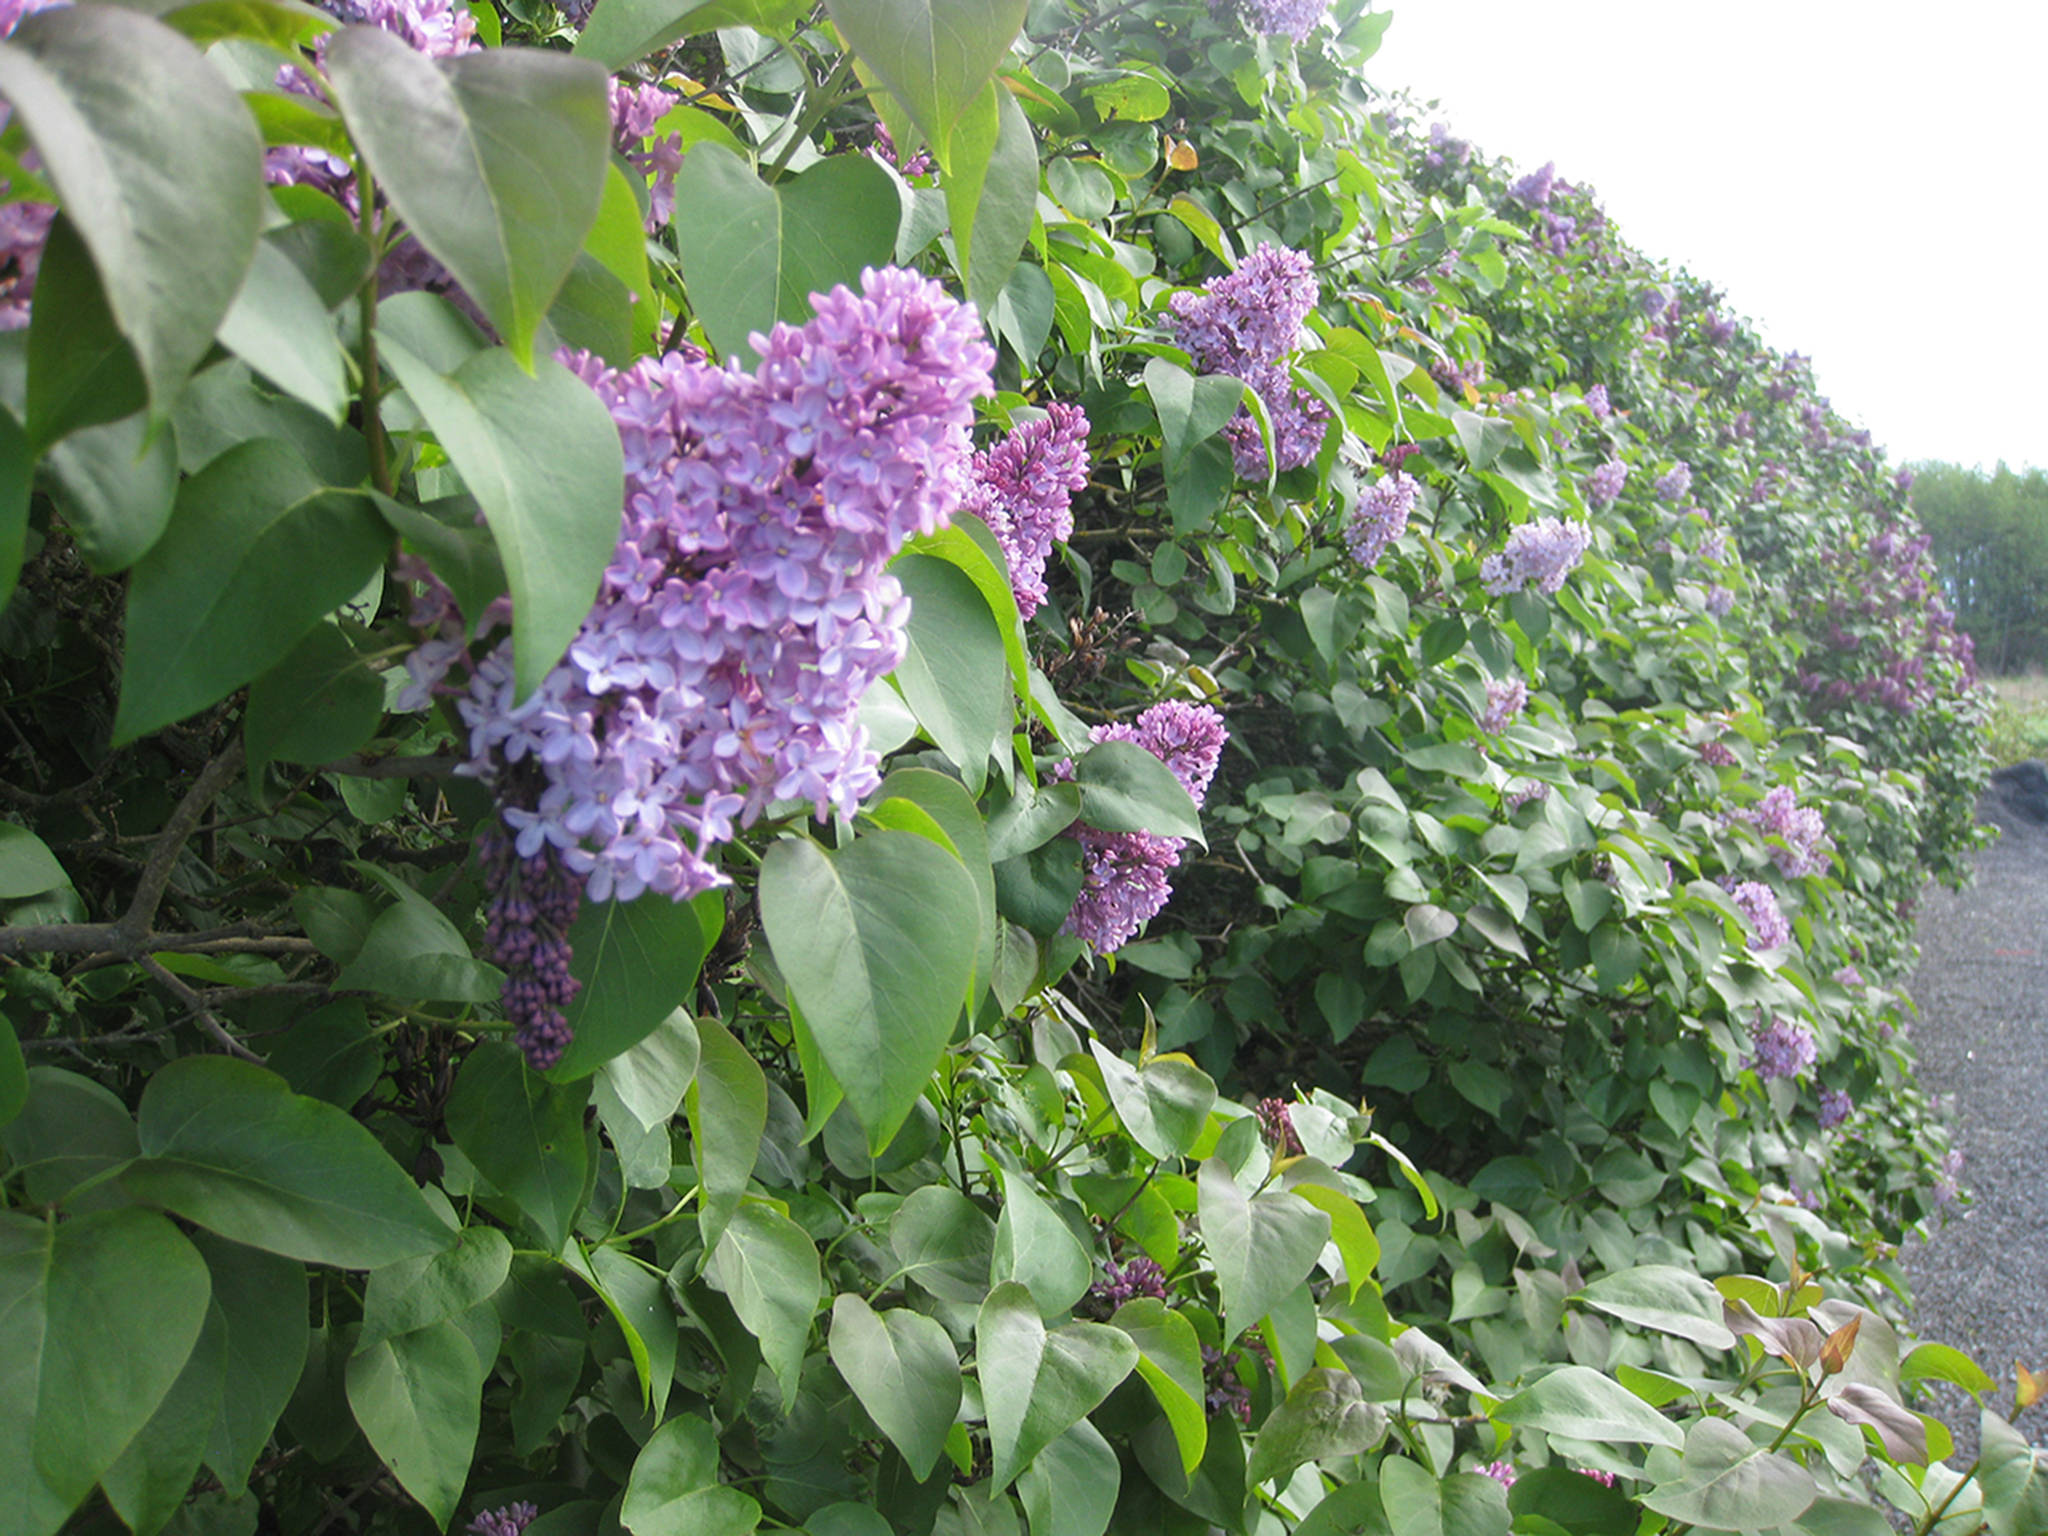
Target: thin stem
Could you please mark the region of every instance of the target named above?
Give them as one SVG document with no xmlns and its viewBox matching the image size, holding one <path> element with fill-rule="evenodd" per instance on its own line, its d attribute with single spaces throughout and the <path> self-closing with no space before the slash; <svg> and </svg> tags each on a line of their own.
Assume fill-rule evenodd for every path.
<svg viewBox="0 0 2048 1536">
<path fill-rule="evenodd" d="M 1928 1536 L 1956 1498 L 1975 1476 L 1981 1463 L 1981 1454 L 1969 1467 L 1940 1503 L 1932 1509 L 1926 1518 L 1917 1528 L 1915 1536 Z"/>
<path fill-rule="evenodd" d="M 854 55 L 849 52 L 842 55 L 832 71 L 807 102 L 805 112 L 784 143 L 770 169 L 770 177 L 777 176 L 786 168 L 798 145 L 807 141 L 828 112 L 853 93 L 842 93 L 840 88 L 853 69 Z"/>
<path fill-rule="evenodd" d="M 361 425 L 368 447 L 372 481 L 377 490 L 388 496 L 394 493 L 387 443 L 381 418 L 380 395 L 380 371 L 376 333 L 379 271 L 382 254 L 375 218 L 376 197 L 373 179 L 366 159 L 359 159 L 356 169 L 360 206 L 359 231 L 372 250 L 371 272 L 359 291 L 361 347 Z"/>
</svg>

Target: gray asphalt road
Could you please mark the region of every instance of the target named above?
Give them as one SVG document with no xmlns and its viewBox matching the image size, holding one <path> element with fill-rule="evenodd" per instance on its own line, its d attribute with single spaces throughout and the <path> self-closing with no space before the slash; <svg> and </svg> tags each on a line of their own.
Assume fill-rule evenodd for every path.
<svg viewBox="0 0 2048 1536">
<path fill-rule="evenodd" d="M 1977 884 L 1957 894 L 1935 888 L 1923 903 L 1919 923 L 1922 961 L 1909 987 L 1922 1013 L 1913 1033 L 1924 1079 L 1931 1091 L 1954 1095 L 1954 1121 L 1966 1160 L 1962 1178 L 1971 1200 L 1925 1244 L 1910 1246 L 1903 1257 L 1915 1293 L 1917 1332 L 1967 1350 L 2001 1383 L 1994 1403 L 2009 1412 L 2016 1358 L 2036 1372 L 2048 1367 L 2048 1130 L 2048 818 L 2048 773 L 2000 776 L 1979 812 L 2004 830 L 1998 843 L 1977 855 Z M 1939 1405 L 1959 1441 L 1955 1464 L 1967 1464 L 1975 1448 L 1975 1411 L 1956 1391 Z M 2048 1403 L 2024 1414 L 2019 1426 L 2038 1444 L 2048 1444 Z"/>
</svg>

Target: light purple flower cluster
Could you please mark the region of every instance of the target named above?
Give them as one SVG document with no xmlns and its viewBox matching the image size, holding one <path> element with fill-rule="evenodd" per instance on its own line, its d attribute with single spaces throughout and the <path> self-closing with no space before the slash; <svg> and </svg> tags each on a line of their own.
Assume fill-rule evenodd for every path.
<svg viewBox="0 0 2048 1536">
<path fill-rule="evenodd" d="M 1506 728 L 1520 713 L 1527 703 L 1528 693 L 1527 686 L 1523 679 L 1518 677 L 1502 680 L 1489 681 L 1486 686 L 1486 706 L 1479 719 L 1482 729 L 1491 734 L 1497 734 Z"/>
<path fill-rule="evenodd" d="M 467 1527 L 472 1536 L 522 1536 L 527 1527 L 538 1515 L 537 1505 L 527 1501 L 519 1501 L 478 1515 Z"/>
<path fill-rule="evenodd" d="M 652 136 L 660 120 L 680 103 L 681 96 L 658 85 L 615 80 L 610 83 L 610 107 L 615 151 L 649 180 L 649 206 L 645 222 L 648 232 L 657 232 L 672 220 L 674 209 L 674 177 L 682 161 L 683 145 L 680 133 L 673 133 L 657 139 Z"/>
<path fill-rule="evenodd" d="M 1552 254 L 1560 256 L 1567 254 L 1571 246 L 1577 241 L 1579 233 L 1579 221 L 1574 216 L 1561 213 L 1553 209 L 1545 208 L 1542 214 L 1547 244 Z"/>
<path fill-rule="evenodd" d="M 1615 1486 L 1617 1479 L 1614 1473 L 1598 1469 L 1584 1468 L 1578 1468 L 1579 1473 L 1607 1487 L 1611 1488 Z"/>
<path fill-rule="evenodd" d="M 1735 600 L 1735 593 L 1731 588 L 1720 584 L 1713 584 L 1707 590 L 1704 600 L 1704 607 L 1707 613 L 1716 618 L 1724 618 L 1732 611 Z"/>
<path fill-rule="evenodd" d="M 1286 35 L 1296 42 L 1304 41 L 1329 8 L 1330 0 L 1210 0 L 1211 15 L 1220 20 L 1235 16 L 1256 31 L 1266 35 Z"/>
<path fill-rule="evenodd" d="M 1706 339 L 1711 345 L 1718 346 L 1724 345 L 1734 337 L 1738 328 L 1736 320 L 1716 313 L 1709 313 L 1703 325 L 1703 333 Z"/>
<path fill-rule="evenodd" d="M 1738 766 L 1739 760 L 1733 750 L 1717 738 L 1701 744 L 1698 754 L 1701 761 L 1708 766 L 1719 767 L 1731 767 Z"/>
<path fill-rule="evenodd" d="M 1844 1090 L 1822 1088 L 1819 1093 L 1818 1119 L 1821 1130 L 1831 1130 L 1845 1122 L 1853 1112 L 1854 1104 L 1852 1096 Z"/>
<path fill-rule="evenodd" d="M 1753 1054 L 1747 1064 L 1763 1082 L 1781 1078 L 1795 1078 L 1809 1071 L 1817 1061 L 1817 1045 L 1812 1030 L 1801 1022 L 1784 1020 L 1773 1014 L 1767 1023 L 1753 1032 Z"/>
<path fill-rule="evenodd" d="M 1292 1120 L 1288 1101 L 1278 1097 L 1268 1097 L 1257 1102 L 1256 1112 L 1264 1141 L 1275 1158 L 1287 1158 L 1303 1156 L 1304 1150 Z"/>
<path fill-rule="evenodd" d="M 1506 806 L 1511 813 L 1530 803 L 1542 803 L 1550 797 L 1550 786 L 1542 781 L 1531 779 L 1521 779 L 1510 784 L 1504 791 L 1503 799 Z"/>
<path fill-rule="evenodd" d="M 1830 844 L 1821 812 L 1809 807 L 1799 807 L 1795 790 L 1782 785 L 1769 790 L 1755 809 L 1732 812 L 1730 817 L 1752 825 L 1763 835 L 1780 839 L 1783 845 L 1772 849 L 1772 859 L 1784 876 L 1796 879 L 1826 872 Z"/>
<path fill-rule="evenodd" d="M 878 121 L 874 130 L 874 142 L 869 151 L 873 157 L 881 160 L 906 178 L 931 174 L 935 168 L 929 152 L 922 148 L 918 149 L 907 161 L 903 160 L 891 132 L 886 125 Z"/>
<path fill-rule="evenodd" d="M 1166 1299 L 1165 1273 L 1161 1267 L 1149 1257 L 1139 1256 L 1120 1266 L 1112 1260 L 1105 1264 L 1103 1277 L 1094 1282 L 1089 1293 L 1104 1315 L 1133 1299 Z"/>
<path fill-rule="evenodd" d="M 1205 1388 L 1205 1412 L 1211 1416 L 1226 1412 L 1243 1424 L 1248 1424 L 1251 1411 L 1251 1394 L 1240 1375 L 1233 1357 L 1204 1343 L 1201 1347 Z"/>
<path fill-rule="evenodd" d="M 1510 195 L 1525 204 L 1534 207 L 1542 207 L 1548 204 L 1557 179 L 1555 162 L 1546 162 L 1543 166 L 1515 181 L 1510 188 Z"/>
<path fill-rule="evenodd" d="M 1481 1466 L 1477 1469 L 1480 1474 L 1492 1478 L 1504 1488 L 1511 1488 L 1518 1479 L 1518 1473 L 1511 1463 L 1504 1460 L 1497 1460 Z"/>
<path fill-rule="evenodd" d="M 1866 984 L 1858 968 L 1852 964 L 1846 964 L 1832 973 L 1831 979 L 1846 988 L 1863 988 Z"/>
<path fill-rule="evenodd" d="M 1722 882 L 1732 901 L 1752 929 L 1748 947 L 1753 951 L 1768 951 L 1789 942 L 1792 936 L 1790 924 L 1781 911 L 1774 892 L 1768 885 L 1754 881 L 1734 881 L 1731 876 Z"/>
<path fill-rule="evenodd" d="M 703 854 L 779 800 L 850 815 L 880 778 L 856 710 L 865 690 L 902 660 L 907 604 L 883 566 L 911 534 L 940 528 L 965 495 L 973 398 L 989 390 L 992 359 L 974 312 L 913 271 L 866 271 L 858 295 L 843 287 L 813 298 L 815 319 L 753 338 L 763 360 L 753 374 L 674 353 L 617 373 L 590 359 L 570 359 L 619 423 L 627 467 L 623 530 L 592 611 L 561 662 L 526 700 L 515 699 L 509 640 L 479 662 L 455 704 L 469 733 L 469 772 L 499 785 L 539 764 L 538 793 L 510 797 L 503 814 L 523 859 L 550 845 L 598 901 L 656 891 L 680 901 L 726 881 Z M 436 655 L 414 678 L 431 684 Z"/>
<path fill-rule="evenodd" d="M 1448 163 L 1461 167 L 1470 163 L 1474 152 L 1471 144 L 1452 135 L 1445 123 L 1437 122 L 1430 126 L 1427 148 L 1422 157 L 1424 165 L 1431 169 L 1439 169 Z"/>
<path fill-rule="evenodd" d="M 1170 896 L 1169 875 L 1178 867 L 1183 839 L 1143 832 L 1107 832 L 1082 824 L 1074 832 L 1083 850 L 1083 885 L 1061 932 L 1082 938 L 1102 954 L 1117 950 L 1163 907 Z M 1117 740 L 1133 742 L 1162 761 L 1200 807 L 1216 768 L 1228 734 L 1221 715 L 1210 707 L 1169 700 L 1146 709 L 1133 724 L 1098 725 L 1090 734 L 1095 743 Z"/>
<path fill-rule="evenodd" d="M 1662 500 L 1675 503 L 1684 499 L 1689 492 L 1692 480 L 1692 473 L 1688 462 L 1681 460 L 1671 469 L 1656 478 L 1653 484 L 1654 493 Z"/>
<path fill-rule="evenodd" d="M 1420 494 L 1420 485 L 1412 476 L 1398 470 L 1377 481 L 1362 494 L 1345 527 L 1344 538 L 1348 553 L 1364 568 L 1371 569 L 1386 551 L 1405 531 Z"/>
<path fill-rule="evenodd" d="M 1610 415 L 1612 408 L 1607 386 L 1603 383 L 1594 384 L 1585 394 L 1584 403 L 1597 419 L 1605 419 Z"/>
<path fill-rule="evenodd" d="M 1047 594 L 1044 572 L 1054 544 L 1068 538 L 1074 530 L 1070 498 L 1087 483 L 1089 421 L 1080 407 L 1054 401 L 1041 417 L 1022 423 L 989 448 L 975 453 L 970 470 L 971 483 L 963 509 L 986 521 L 1005 554 L 1011 586 L 1022 615 L 1028 620 L 1044 602 Z"/>
<path fill-rule="evenodd" d="M 1179 292 L 1170 301 L 1178 341 L 1203 372 L 1235 376 L 1255 390 L 1264 406 L 1273 432 L 1275 466 L 1283 471 L 1311 463 L 1320 447 L 1330 410 L 1318 397 L 1292 383 L 1284 359 L 1299 343 L 1302 324 L 1317 302 L 1318 286 L 1308 257 L 1290 249 L 1263 243 L 1232 272 L 1208 281 L 1200 293 Z M 1256 421 L 1242 408 L 1224 428 L 1239 476 L 1253 481 L 1267 478 L 1267 456 Z"/>
<path fill-rule="evenodd" d="M 29 323 L 36 278 L 48 233 L 56 211 L 53 204 L 22 200 L 0 204 L 0 271 L 12 276 L 0 298 L 0 332 L 24 329 Z M 28 16 L 70 4 L 68 0 L 0 0 L 0 39 L 9 38 Z M 20 161 L 25 170 L 38 171 L 41 162 L 33 150 L 24 150 Z M 0 101 L 0 130 L 11 120 L 11 107 Z M 8 183 L 0 178 L 0 191 L 6 191 Z"/>
<path fill-rule="evenodd" d="M 1579 564 L 1590 544 L 1590 528 L 1550 516 L 1514 528 L 1501 551 L 1488 557 L 1481 563 L 1480 576 L 1485 590 L 1493 596 L 1505 595 L 1532 583 L 1544 594 L 1553 594 L 1561 588 L 1567 575 Z"/>
<path fill-rule="evenodd" d="M 1588 476 L 1585 486 L 1585 496 L 1589 505 L 1597 509 L 1612 503 L 1621 493 L 1629 474 L 1629 467 L 1623 460 L 1611 459 L 1602 463 Z"/>
<path fill-rule="evenodd" d="M 1946 1206 L 1954 1202 L 1961 1193 L 1960 1177 L 1965 1161 L 1963 1152 L 1958 1148 L 1947 1151 L 1941 1165 L 1941 1172 L 1932 1192 L 1937 1206 Z"/>
<path fill-rule="evenodd" d="M 547 1070 L 558 1062 L 573 1036 L 565 1011 L 581 987 L 568 971 L 572 955 L 568 935 L 580 906 L 581 884 L 564 866 L 557 850 L 544 843 L 528 857 L 520 857 L 509 829 L 493 825 L 479 837 L 477 853 L 487 892 L 484 956 L 506 972 L 501 1001 L 507 1020 L 515 1026 L 515 1041 L 535 1071 Z"/>
</svg>

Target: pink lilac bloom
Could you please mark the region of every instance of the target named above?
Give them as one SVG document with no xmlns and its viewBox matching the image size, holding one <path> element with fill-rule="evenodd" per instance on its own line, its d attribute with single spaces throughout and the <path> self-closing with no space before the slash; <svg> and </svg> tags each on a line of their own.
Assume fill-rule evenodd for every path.
<svg viewBox="0 0 2048 1536">
<path fill-rule="evenodd" d="M 934 164 L 928 152 L 920 147 L 907 161 L 903 161 L 888 126 L 878 121 L 875 126 L 875 141 L 870 151 L 871 155 L 881 160 L 907 178 L 932 173 Z"/>
<path fill-rule="evenodd" d="M 1817 1046 L 1812 1030 L 1798 1021 L 1787 1022 L 1773 1014 L 1768 1023 L 1753 1033 L 1753 1053 L 1747 1065 L 1764 1081 L 1802 1076 L 1814 1066 L 1817 1058 Z"/>
<path fill-rule="evenodd" d="M 1478 1472 L 1497 1481 L 1504 1489 L 1513 1487 L 1518 1478 L 1518 1473 L 1511 1463 L 1504 1460 L 1496 1460 L 1477 1468 Z"/>
<path fill-rule="evenodd" d="M 1256 1111 L 1264 1140 L 1275 1157 L 1300 1157 L 1304 1150 L 1292 1121 L 1289 1103 L 1278 1097 L 1268 1097 L 1258 1102 Z"/>
<path fill-rule="evenodd" d="M 1518 179 L 1510 186 L 1510 195 L 1527 205 L 1534 207 L 1542 207 L 1548 204 L 1557 180 L 1555 162 L 1547 162 L 1541 168 Z"/>
<path fill-rule="evenodd" d="M 1520 713 L 1527 703 L 1528 693 L 1526 684 L 1520 677 L 1488 682 L 1486 686 L 1487 704 L 1479 719 L 1480 727 L 1490 734 L 1497 734 L 1506 728 Z"/>
<path fill-rule="evenodd" d="M 1684 499 L 1691 487 L 1692 473 L 1688 462 L 1680 460 L 1674 467 L 1653 481 L 1653 490 L 1660 499 L 1669 502 L 1677 502 Z"/>
<path fill-rule="evenodd" d="M 1831 1130 L 1847 1120 L 1853 1111 L 1854 1105 L 1852 1097 L 1845 1091 L 1823 1087 L 1819 1094 L 1818 1120 L 1821 1130 Z"/>
<path fill-rule="evenodd" d="M 1610 414 L 1612 409 L 1607 386 L 1603 383 L 1593 385 L 1585 394 L 1584 403 L 1596 418 L 1605 420 Z"/>
<path fill-rule="evenodd" d="M 941 528 L 965 494 L 974 399 L 989 390 L 992 359 L 974 312 L 916 273 L 884 268 L 863 273 L 860 289 L 813 296 L 814 319 L 753 338 L 762 361 L 753 373 L 682 354 L 643 359 L 622 373 L 584 356 L 567 359 L 612 411 L 626 452 L 626 494 L 621 535 L 591 613 L 562 661 L 525 700 L 514 693 L 509 640 L 478 661 L 454 703 L 469 740 L 466 772 L 493 784 L 520 860 L 550 848 L 596 902 L 655 891 L 679 901 L 728 882 L 705 855 L 776 802 L 809 801 L 817 813 L 850 815 L 880 779 L 857 708 L 868 687 L 902 661 L 907 602 L 884 566 L 909 536 Z"/>
<path fill-rule="evenodd" d="M 1112 1260 L 1104 1265 L 1104 1275 L 1091 1286 L 1090 1294 L 1105 1315 L 1128 1301 L 1136 1299 L 1166 1300 L 1165 1274 L 1161 1266 L 1149 1257 L 1139 1256 L 1120 1266 Z"/>
<path fill-rule="evenodd" d="M 1590 528 L 1550 516 L 1514 528 L 1501 551 L 1484 559 L 1479 575 L 1487 593 L 1501 596 L 1532 583 L 1544 594 L 1553 594 L 1561 588 L 1567 575 L 1579 564 L 1590 544 Z"/>
<path fill-rule="evenodd" d="M 1717 738 L 1702 744 L 1698 750 L 1699 759 L 1707 765 L 1715 767 L 1731 767 L 1738 766 L 1739 760 L 1733 751 Z"/>
<path fill-rule="evenodd" d="M 1044 415 L 1019 425 L 994 445 L 973 455 L 969 493 L 962 508 L 986 521 L 1004 552 L 1011 585 L 1021 614 L 1028 619 L 1042 606 L 1047 594 L 1044 573 L 1054 545 L 1072 535 L 1071 495 L 1087 484 L 1089 422 L 1080 407 L 1054 401 Z"/>
<path fill-rule="evenodd" d="M 1614 1487 L 1616 1482 L 1616 1474 L 1602 1470 L 1579 1467 L 1578 1471 L 1583 1475 L 1610 1488 Z"/>
<path fill-rule="evenodd" d="M 527 1501 L 519 1501 L 478 1515 L 467 1527 L 472 1536 L 520 1536 L 538 1515 L 537 1505 Z"/>
<path fill-rule="evenodd" d="M 1220 20 L 1235 15 L 1254 30 L 1266 35 L 1284 35 L 1296 42 L 1304 41 L 1329 8 L 1329 0 L 1210 0 L 1211 15 Z"/>
<path fill-rule="evenodd" d="M 23 329 L 29 324 L 35 283 L 48 233 L 56 212 L 53 204 L 22 200 L 0 204 L 0 272 L 13 274 L 0 299 L 0 332 Z M 66 5 L 70 0 L 0 0 L 0 38 L 10 37 L 28 16 Z M 32 149 L 22 152 L 21 162 L 25 170 L 40 170 L 40 161 Z M 11 117 L 11 107 L 0 102 L 0 129 L 5 129 Z M 7 183 L 0 179 L 0 191 L 7 191 Z"/>
<path fill-rule="evenodd" d="M 1317 303 L 1318 287 L 1310 261 L 1301 252 L 1263 243 L 1232 272 L 1210 280 L 1200 293 L 1174 293 L 1169 306 L 1176 323 L 1176 338 L 1202 372 L 1235 376 L 1253 389 L 1265 407 L 1274 440 L 1274 467 L 1283 471 L 1311 463 L 1321 444 L 1330 411 L 1318 397 L 1292 383 L 1284 358 L 1299 345 L 1303 322 Z M 1263 480 L 1267 475 L 1267 454 L 1257 424 L 1249 410 L 1241 409 L 1224 428 L 1237 472 L 1244 479 Z"/>
<path fill-rule="evenodd" d="M 1755 809 L 1733 812 L 1730 818 L 1752 824 L 1763 835 L 1781 840 L 1783 846 L 1773 847 L 1771 858 L 1783 874 L 1794 879 L 1826 873 L 1830 843 L 1821 813 L 1810 807 L 1799 807 L 1794 789 L 1781 785 L 1769 790 Z"/>
<path fill-rule="evenodd" d="M 645 222 L 648 233 L 658 232 L 672 220 L 674 208 L 674 177 L 681 164 L 683 147 L 680 133 L 673 133 L 657 140 L 652 138 L 658 121 L 681 102 L 681 96 L 660 86 L 613 79 L 609 87 L 614 150 L 649 181 L 649 207 Z"/>
<path fill-rule="evenodd" d="M 1590 474 L 1585 484 L 1585 493 L 1588 504 L 1595 508 L 1605 507 L 1619 496 L 1629 474 L 1629 466 L 1621 460 L 1609 459 Z"/>
<path fill-rule="evenodd" d="M 1730 878 L 1723 881 L 1732 901 L 1752 929 L 1748 948 L 1760 952 L 1775 949 L 1791 940 L 1791 925 L 1779 907 L 1775 894 L 1769 886 L 1757 881 L 1734 881 Z"/>
<path fill-rule="evenodd" d="M 1376 482 L 1362 494 L 1345 527 L 1344 536 L 1347 552 L 1364 568 L 1371 569 L 1405 530 L 1420 496 L 1420 485 L 1413 477 L 1397 470 Z"/>
<path fill-rule="evenodd" d="M 1108 832 L 1083 824 L 1074 832 L 1083 854 L 1083 885 L 1061 931 L 1086 940 L 1099 954 L 1116 951 L 1162 908 L 1171 895 L 1170 874 L 1178 867 L 1184 839 L 1145 832 Z M 1210 707 L 1169 700 L 1145 710 L 1133 723 L 1094 727 L 1090 738 L 1097 743 L 1119 740 L 1136 744 L 1164 763 L 1199 807 L 1204 801 L 1228 735 L 1221 715 Z M 1061 764 L 1062 777 L 1072 773 L 1071 765 Z"/>
</svg>

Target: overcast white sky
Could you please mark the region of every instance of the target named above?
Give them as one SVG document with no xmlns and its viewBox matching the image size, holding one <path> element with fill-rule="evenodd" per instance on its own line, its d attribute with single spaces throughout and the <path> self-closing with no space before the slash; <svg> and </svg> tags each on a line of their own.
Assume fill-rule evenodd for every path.
<svg viewBox="0 0 2048 1536">
<path fill-rule="evenodd" d="M 2048 2 L 2029 0 L 1389 0 L 1395 19 L 1369 71 L 1376 84 L 1442 103 L 1433 114 L 1484 151 L 1531 169 L 1553 159 L 1562 177 L 1591 186 L 1628 241 L 1717 285 L 1775 346 L 1812 355 L 1820 387 L 1841 413 L 1869 427 L 1895 463 L 1919 459 L 2048 468 Z"/>
</svg>

